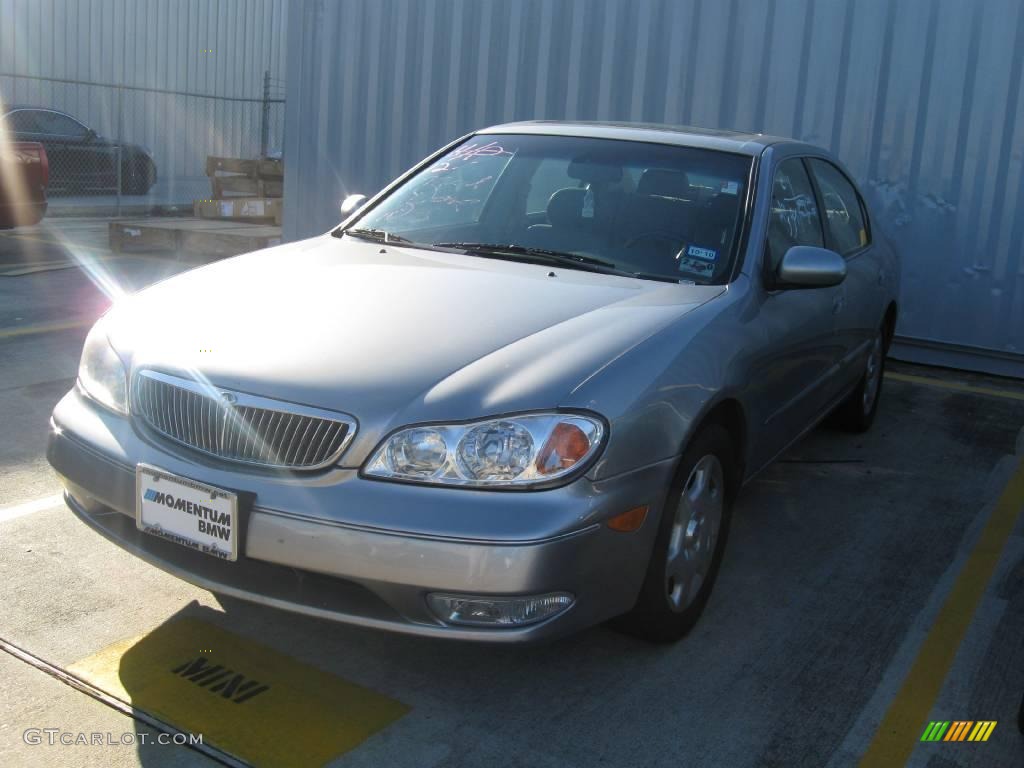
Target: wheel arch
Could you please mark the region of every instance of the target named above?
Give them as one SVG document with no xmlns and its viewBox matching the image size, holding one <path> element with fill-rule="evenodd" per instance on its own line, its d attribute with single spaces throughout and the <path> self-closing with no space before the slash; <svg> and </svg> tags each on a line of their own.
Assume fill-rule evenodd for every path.
<svg viewBox="0 0 1024 768">
<path fill-rule="evenodd" d="M 887 352 L 890 347 L 895 334 L 895 329 L 898 316 L 898 308 L 897 304 L 893 299 L 887 306 L 883 321 L 883 326 L 885 330 L 885 346 Z"/>
<path fill-rule="evenodd" d="M 749 428 L 746 410 L 740 400 L 735 395 L 724 395 L 709 403 L 699 416 L 694 421 L 694 427 L 687 435 L 685 441 L 680 447 L 680 454 L 684 453 L 687 446 L 701 430 L 712 424 L 720 426 L 726 430 L 734 444 L 736 468 L 736 476 L 732 492 L 735 493 L 742 486 L 746 471 L 749 442 Z"/>
</svg>

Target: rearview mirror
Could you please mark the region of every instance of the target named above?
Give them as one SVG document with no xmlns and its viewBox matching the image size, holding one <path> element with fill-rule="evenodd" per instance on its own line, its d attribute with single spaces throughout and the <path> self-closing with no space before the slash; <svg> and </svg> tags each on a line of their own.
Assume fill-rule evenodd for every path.
<svg viewBox="0 0 1024 768">
<path fill-rule="evenodd" d="M 367 198 L 365 194 L 350 194 L 342 202 L 340 206 L 340 213 L 346 218 L 353 214 L 363 205 Z"/>
<path fill-rule="evenodd" d="M 837 253 L 828 249 L 811 246 L 793 246 L 785 253 L 777 271 L 777 281 L 780 287 L 811 288 L 839 285 L 845 278 L 847 273 L 846 261 Z"/>
</svg>

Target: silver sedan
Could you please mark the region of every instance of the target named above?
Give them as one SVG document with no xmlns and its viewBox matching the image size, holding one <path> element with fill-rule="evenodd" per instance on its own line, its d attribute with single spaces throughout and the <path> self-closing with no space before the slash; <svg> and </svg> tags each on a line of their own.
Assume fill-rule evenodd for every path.
<svg viewBox="0 0 1024 768">
<path fill-rule="evenodd" d="M 76 386 L 54 410 L 47 456 L 65 483 L 67 504 L 84 523 L 136 556 L 204 588 L 263 604 L 344 622 L 416 634 L 496 642 L 546 639 L 610 619 L 625 630 L 658 641 L 678 639 L 694 625 L 709 597 L 726 548 L 732 503 L 743 484 L 826 416 L 856 432 L 870 428 L 878 407 L 884 361 L 897 316 L 899 266 L 847 171 L 822 149 L 783 138 L 671 127 L 537 122 L 498 126 L 466 136 L 437 152 L 372 198 L 346 199 L 343 223 L 329 233 L 195 269 L 118 301 L 87 336 Z"/>
</svg>

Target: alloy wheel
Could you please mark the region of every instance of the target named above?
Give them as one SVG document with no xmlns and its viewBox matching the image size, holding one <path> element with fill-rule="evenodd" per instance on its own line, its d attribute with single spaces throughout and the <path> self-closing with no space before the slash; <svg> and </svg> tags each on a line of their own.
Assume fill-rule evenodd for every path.
<svg viewBox="0 0 1024 768">
<path fill-rule="evenodd" d="M 725 501 L 724 470 L 717 456 L 710 454 L 701 458 L 694 466 L 684 486 L 675 514 L 668 548 L 665 583 L 666 594 L 672 609 L 678 612 L 686 609 L 698 596 L 711 568 L 721 526 Z"/>
</svg>

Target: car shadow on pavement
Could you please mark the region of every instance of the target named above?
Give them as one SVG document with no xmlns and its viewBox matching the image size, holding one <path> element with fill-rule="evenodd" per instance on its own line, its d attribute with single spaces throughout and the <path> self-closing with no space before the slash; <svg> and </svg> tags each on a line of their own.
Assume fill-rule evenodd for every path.
<svg viewBox="0 0 1024 768">
<path fill-rule="evenodd" d="M 607 686 L 600 678 L 645 677 L 669 651 L 599 628 L 543 645 L 510 647 L 397 635 L 284 612 L 217 594 L 222 611 L 192 601 L 142 637 L 117 644 L 76 665 L 75 672 L 116 697 L 183 732 L 203 735 L 204 748 L 222 750 L 255 765 L 320 764 L 349 751 L 414 708 L 431 710 L 431 714 L 472 712 L 484 688 L 501 690 L 506 707 L 529 698 L 530 717 L 542 721 L 562 716 L 566 700 L 600 694 Z M 163 766 L 180 751 L 151 743 L 138 745 L 138 758 L 143 765 Z M 431 692 L 425 705 L 422 690 Z"/>
</svg>

